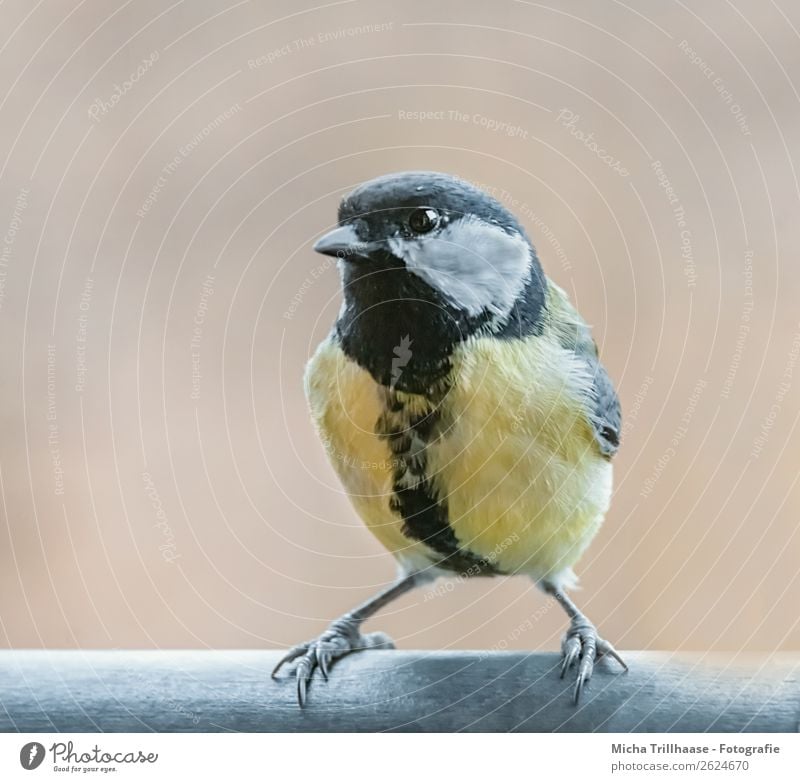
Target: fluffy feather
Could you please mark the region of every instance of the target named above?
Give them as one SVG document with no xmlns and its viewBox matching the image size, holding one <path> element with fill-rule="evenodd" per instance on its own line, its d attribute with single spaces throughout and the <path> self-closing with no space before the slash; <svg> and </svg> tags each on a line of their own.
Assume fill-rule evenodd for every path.
<svg viewBox="0 0 800 782">
<path fill-rule="evenodd" d="M 428 474 L 440 500 L 446 501 L 450 524 L 463 548 L 492 562 L 503 573 L 522 573 L 568 586 L 573 579 L 572 567 L 598 530 L 610 502 L 613 467 L 597 448 L 591 416 L 592 375 L 585 360 L 560 344 L 550 329 L 543 335 L 515 341 L 473 336 L 453 353 L 452 387 L 441 404 L 442 432 L 427 448 Z M 332 338 L 321 345 L 307 368 L 306 388 L 313 417 L 335 469 L 367 527 L 410 571 L 435 564 L 438 556 L 421 542 L 411 540 L 401 533 L 402 520 L 389 509 L 392 492 L 392 454 L 375 433 L 376 421 L 383 413 L 381 388 L 368 373 L 347 358 Z M 422 413 L 428 403 L 424 398 L 405 393 L 403 402 Z"/>
</svg>

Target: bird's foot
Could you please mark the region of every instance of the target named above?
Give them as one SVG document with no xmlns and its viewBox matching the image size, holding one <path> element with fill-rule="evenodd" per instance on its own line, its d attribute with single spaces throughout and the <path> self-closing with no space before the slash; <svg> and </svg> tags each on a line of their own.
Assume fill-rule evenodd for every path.
<svg viewBox="0 0 800 782">
<path fill-rule="evenodd" d="M 352 652 L 368 649 L 393 649 L 394 645 L 390 637 L 380 631 L 366 634 L 360 633 L 358 624 L 343 618 L 332 623 L 328 629 L 316 639 L 293 647 L 278 663 L 272 673 L 273 679 L 282 666 L 299 658 L 294 671 L 296 681 L 298 704 L 303 707 L 307 699 L 307 690 L 317 669 L 327 681 L 331 667 L 335 661 Z"/>
<path fill-rule="evenodd" d="M 599 636 L 593 624 L 583 617 L 579 617 L 572 620 L 570 627 L 562 639 L 562 654 L 561 677 L 563 678 L 573 664 L 578 663 L 578 668 L 574 692 L 574 702 L 578 704 L 584 685 L 591 679 L 595 660 L 604 655 L 612 656 L 627 672 L 628 667 L 620 655 L 610 643 Z"/>
</svg>

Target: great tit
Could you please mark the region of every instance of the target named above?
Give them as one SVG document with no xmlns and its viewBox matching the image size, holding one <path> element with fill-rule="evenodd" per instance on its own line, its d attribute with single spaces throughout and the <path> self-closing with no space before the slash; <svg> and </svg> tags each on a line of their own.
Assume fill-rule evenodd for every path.
<svg viewBox="0 0 800 782">
<path fill-rule="evenodd" d="M 298 700 L 303 706 L 315 670 L 327 679 L 332 662 L 355 650 L 393 647 L 384 633 L 361 634 L 361 624 L 382 607 L 419 584 L 442 575 L 493 576 L 528 575 L 561 605 L 571 621 L 562 641 L 561 677 L 577 663 L 574 699 L 576 703 L 598 657 L 605 654 L 628 666 L 565 592 L 576 581 L 572 568 L 597 532 L 609 507 L 612 490 L 612 459 L 619 446 L 621 415 L 619 401 L 588 328 L 562 290 L 545 276 L 533 246 L 520 223 L 500 202 L 466 181 L 438 172 L 405 172 L 378 177 L 354 189 L 339 205 L 338 226 L 315 242 L 315 251 L 338 258 L 344 300 L 335 325 L 308 363 L 304 384 L 312 417 L 332 463 L 359 516 L 400 565 L 396 583 L 332 623 L 319 638 L 293 647 L 274 669 L 294 660 Z"/>
</svg>

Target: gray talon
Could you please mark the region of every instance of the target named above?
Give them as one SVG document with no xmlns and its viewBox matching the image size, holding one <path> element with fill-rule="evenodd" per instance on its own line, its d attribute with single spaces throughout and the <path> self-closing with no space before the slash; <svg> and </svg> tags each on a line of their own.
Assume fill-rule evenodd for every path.
<svg viewBox="0 0 800 782">
<path fill-rule="evenodd" d="M 272 679 L 276 678 L 278 672 L 284 664 L 291 662 L 306 652 L 306 645 L 300 645 L 294 647 L 285 654 L 279 661 L 274 668 L 271 674 Z"/>
<path fill-rule="evenodd" d="M 612 657 L 627 671 L 628 667 L 619 654 L 610 643 L 599 637 L 595 627 L 582 617 L 573 621 L 562 642 L 562 657 L 561 674 L 562 678 L 575 662 L 579 661 L 573 696 L 574 703 L 579 703 L 582 692 L 592 676 L 596 659 L 604 655 Z"/>
<path fill-rule="evenodd" d="M 318 647 L 316 651 L 317 661 L 318 665 L 323 678 L 327 681 L 329 676 L 328 665 L 329 653 L 326 651 L 321 651 Z"/>
<path fill-rule="evenodd" d="M 581 648 L 581 644 L 580 639 L 576 636 L 565 636 L 562 647 L 563 658 L 561 668 L 561 678 L 563 678 L 579 656 Z"/>
<path fill-rule="evenodd" d="M 580 699 L 584 684 L 588 682 L 592 676 L 595 656 L 595 647 L 594 643 L 587 643 L 584 650 L 584 655 L 582 656 L 576 680 L 574 695 L 574 701 L 577 705 Z"/>
<path fill-rule="evenodd" d="M 611 643 L 601 638 L 597 638 L 597 653 L 598 657 L 605 655 L 609 655 L 619 663 L 623 668 L 626 673 L 630 669 L 623 659 Z"/>
<path fill-rule="evenodd" d="M 335 661 L 351 652 L 369 649 L 391 649 L 395 646 L 386 634 L 379 632 L 361 635 L 356 628 L 342 621 L 337 621 L 317 639 L 294 647 L 278 662 L 271 675 L 274 679 L 282 666 L 301 657 L 295 668 L 295 673 L 298 703 L 302 707 L 306 704 L 309 688 L 315 673 L 318 669 L 324 680 L 328 680 L 331 668 Z"/>
</svg>

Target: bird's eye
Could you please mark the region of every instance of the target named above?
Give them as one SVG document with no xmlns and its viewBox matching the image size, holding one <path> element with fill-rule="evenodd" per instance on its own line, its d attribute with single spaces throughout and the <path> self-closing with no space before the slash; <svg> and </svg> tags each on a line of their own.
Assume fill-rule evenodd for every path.
<svg viewBox="0 0 800 782">
<path fill-rule="evenodd" d="M 437 211 L 428 207 L 423 207 L 414 210 L 409 217 L 409 227 L 416 233 L 421 234 L 428 233 L 436 227 L 439 221 L 439 215 Z"/>
</svg>

